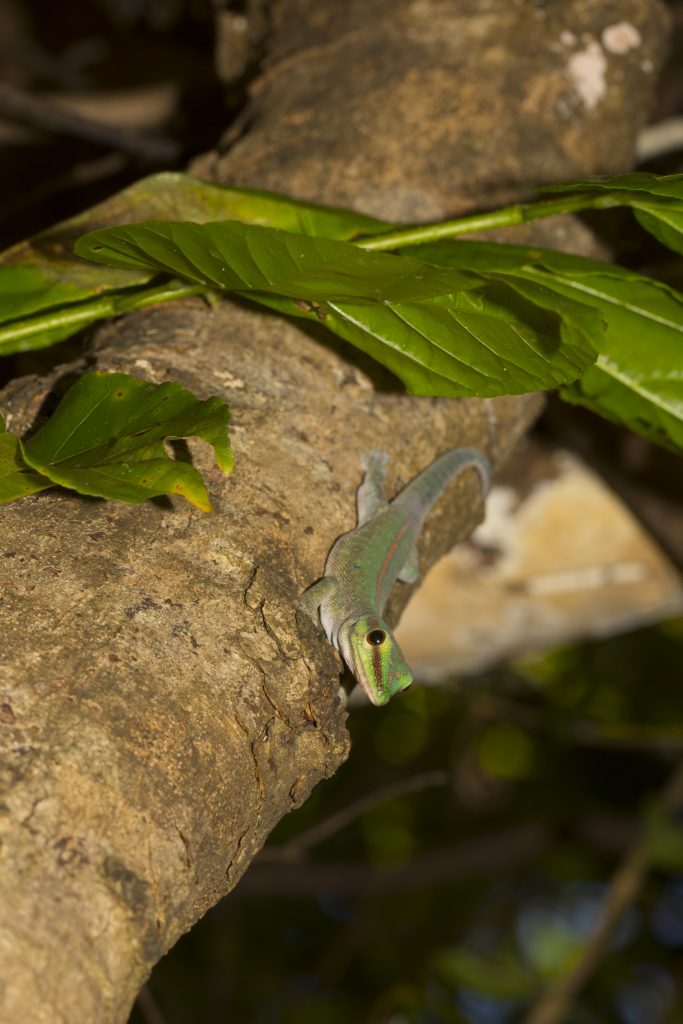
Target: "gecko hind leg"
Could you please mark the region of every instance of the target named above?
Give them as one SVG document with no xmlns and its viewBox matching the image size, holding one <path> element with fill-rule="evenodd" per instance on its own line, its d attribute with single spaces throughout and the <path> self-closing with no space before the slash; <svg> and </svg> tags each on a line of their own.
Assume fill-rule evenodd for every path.
<svg viewBox="0 0 683 1024">
<path fill-rule="evenodd" d="M 358 526 L 362 526 L 378 512 L 387 507 L 387 502 L 384 495 L 384 484 L 388 459 L 388 452 L 372 450 L 364 458 L 363 462 L 366 472 L 363 480 L 357 491 L 357 514 Z"/>
</svg>

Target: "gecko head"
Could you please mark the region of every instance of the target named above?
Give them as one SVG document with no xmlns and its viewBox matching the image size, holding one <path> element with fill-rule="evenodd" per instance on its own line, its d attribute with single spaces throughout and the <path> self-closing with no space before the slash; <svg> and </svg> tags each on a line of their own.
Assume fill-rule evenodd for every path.
<svg viewBox="0 0 683 1024">
<path fill-rule="evenodd" d="M 386 623 L 376 615 L 365 615 L 358 619 L 349 619 L 341 627 L 338 634 L 339 648 L 346 663 L 373 704 L 380 706 L 386 704 L 395 694 L 411 685 L 413 677 L 400 649 Z"/>
</svg>

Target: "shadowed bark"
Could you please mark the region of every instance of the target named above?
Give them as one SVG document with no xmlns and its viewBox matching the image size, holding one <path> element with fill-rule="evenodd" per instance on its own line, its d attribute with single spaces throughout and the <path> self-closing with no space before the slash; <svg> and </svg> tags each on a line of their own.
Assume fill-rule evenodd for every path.
<svg viewBox="0 0 683 1024">
<path fill-rule="evenodd" d="M 214 310 L 195 300 L 135 315 L 98 331 L 87 357 L 42 379 L 24 377 L 8 386 L 1 401 L 12 431 L 28 429 L 59 380 L 88 368 L 123 370 L 154 381 L 175 379 L 202 397 L 220 393 L 232 404 L 236 470 L 227 481 L 213 474 L 206 449 L 196 446 L 196 462 L 209 476 L 215 514 L 203 515 L 174 499 L 134 508 L 50 491 L 9 506 L 0 515 L 3 602 L 0 701 L 3 794 L 0 821 L 0 1018 L 4 1021 L 121 1023 L 153 963 L 213 904 L 233 887 L 277 821 L 338 767 L 349 751 L 336 655 L 314 629 L 296 621 L 292 602 L 320 574 L 332 540 L 353 525 L 361 454 L 373 446 L 390 452 L 389 492 L 394 492 L 441 451 L 461 443 L 482 447 L 499 464 L 532 422 L 541 404 L 537 395 L 493 400 L 429 400 L 401 396 L 383 373 L 319 330 L 308 332 L 246 305 L 226 302 Z M 269 64 L 254 88 L 247 132 L 225 153 L 209 154 L 196 165 L 208 177 L 349 205 L 389 218 L 432 218 L 526 192 L 533 182 L 627 168 L 660 57 L 667 18 L 657 0 L 582 1 L 543 8 L 501 0 L 455 4 L 442 0 L 282 0 L 273 7 Z M 431 515 L 421 550 L 423 569 L 474 526 L 483 512 L 475 480 L 466 475 L 452 486 Z M 526 237 L 589 252 L 589 235 L 575 221 L 563 220 L 528 232 Z M 617 55 L 600 45 L 605 28 L 623 21 L 634 26 L 639 44 Z M 593 40 L 593 93 L 571 62 Z M 393 609 L 394 617 L 410 589 L 402 586 Z"/>
</svg>

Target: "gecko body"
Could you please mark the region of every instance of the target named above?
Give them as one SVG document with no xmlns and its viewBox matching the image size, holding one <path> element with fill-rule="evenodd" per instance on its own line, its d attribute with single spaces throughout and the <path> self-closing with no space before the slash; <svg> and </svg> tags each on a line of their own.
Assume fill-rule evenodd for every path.
<svg viewBox="0 0 683 1024">
<path fill-rule="evenodd" d="M 366 461 L 366 474 L 357 494 L 358 526 L 336 540 L 327 557 L 324 576 L 301 596 L 299 606 L 316 622 L 318 612 L 325 633 L 372 702 L 377 705 L 386 704 L 392 696 L 410 685 L 413 677 L 401 651 L 382 615 L 391 590 L 396 580 L 413 583 L 419 579 L 417 543 L 426 515 L 450 481 L 466 469 L 473 468 L 479 473 L 484 495 L 490 484 L 490 463 L 486 456 L 472 448 L 457 448 L 444 453 L 409 482 L 390 503 L 384 499 L 383 488 L 387 457 L 383 452 L 371 452 Z"/>
</svg>

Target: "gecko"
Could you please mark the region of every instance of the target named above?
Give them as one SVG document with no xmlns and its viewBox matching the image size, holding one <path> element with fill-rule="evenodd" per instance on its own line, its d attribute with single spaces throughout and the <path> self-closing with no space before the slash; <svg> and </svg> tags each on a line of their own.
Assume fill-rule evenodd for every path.
<svg viewBox="0 0 683 1024">
<path fill-rule="evenodd" d="M 491 467 L 488 458 L 476 449 L 462 447 L 445 452 L 418 474 L 388 503 L 384 496 L 384 482 L 388 457 L 385 452 L 371 451 L 365 459 L 365 475 L 357 493 L 357 527 L 336 539 L 327 557 L 323 576 L 299 597 L 298 607 L 316 623 L 320 622 L 330 642 L 340 653 L 345 663 L 373 704 L 381 706 L 412 683 L 412 674 L 399 647 L 382 615 L 395 580 L 414 584 L 419 578 L 417 541 L 427 514 L 449 482 L 466 469 L 474 468 L 480 476 L 484 497 L 490 487 Z"/>
</svg>

